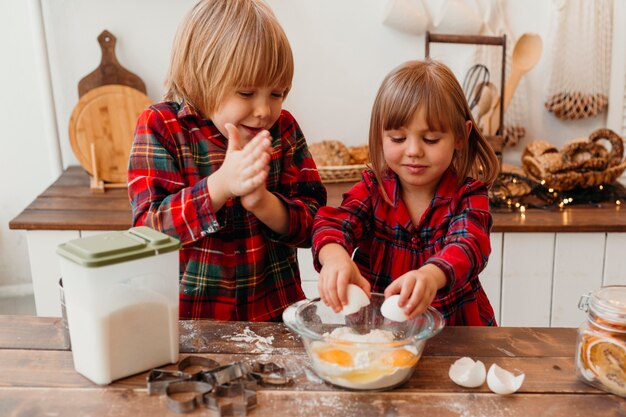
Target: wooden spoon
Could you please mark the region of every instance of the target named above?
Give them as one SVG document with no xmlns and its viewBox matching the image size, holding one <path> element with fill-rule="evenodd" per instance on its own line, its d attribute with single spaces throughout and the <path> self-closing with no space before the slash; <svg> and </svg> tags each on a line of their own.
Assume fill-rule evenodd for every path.
<svg viewBox="0 0 626 417">
<path fill-rule="evenodd" d="M 506 111 L 514 93 L 522 76 L 535 66 L 539 60 L 542 52 L 542 40 L 539 35 L 532 33 L 524 33 L 517 41 L 514 46 L 512 54 L 511 68 L 511 72 L 505 84 L 503 110 Z"/>
<path fill-rule="evenodd" d="M 493 97 L 497 95 L 497 90 L 494 84 L 490 82 L 485 82 L 482 86 L 477 106 L 477 110 L 476 114 L 475 121 L 482 131 L 485 131 L 483 127 L 481 127 L 481 121 L 484 115 L 488 112 L 491 107 L 493 101 Z"/>
<path fill-rule="evenodd" d="M 496 133 L 498 126 L 500 117 L 499 116 L 499 108 L 501 97 L 496 91 L 492 95 L 492 100 L 490 104 L 489 109 L 483 117 L 482 122 L 482 133 L 485 135 L 492 135 Z"/>
</svg>

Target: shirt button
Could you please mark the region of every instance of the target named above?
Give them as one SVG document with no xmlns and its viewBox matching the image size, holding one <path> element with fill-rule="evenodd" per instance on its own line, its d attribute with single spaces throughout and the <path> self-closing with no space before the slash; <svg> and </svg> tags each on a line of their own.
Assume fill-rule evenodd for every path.
<svg viewBox="0 0 626 417">
<path fill-rule="evenodd" d="M 411 239 L 411 241 L 413 244 L 417 244 L 419 241 L 418 237 L 417 236 L 413 236 Z"/>
</svg>

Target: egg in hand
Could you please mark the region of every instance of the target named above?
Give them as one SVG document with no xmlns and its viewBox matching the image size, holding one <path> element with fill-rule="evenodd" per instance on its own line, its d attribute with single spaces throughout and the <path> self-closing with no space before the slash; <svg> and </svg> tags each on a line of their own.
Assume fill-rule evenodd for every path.
<svg viewBox="0 0 626 417">
<path fill-rule="evenodd" d="M 408 318 L 405 314 L 403 308 L 399 307 L 398 303 L 400 296 L 398 293 L 389 297 L 385 300 L 381 306 L 380 310 L 382 315 L 386 318 L 393 321 L 400 322 L 405 322 Z"/>
<path fill-rule="evenodd" d="M 358 312 L 361 308 L 366 306 L 370 304 L 370 300 L 367 296 L 365 292 L 358 286 L 354 284 L 348 284 L 347 293 L 348 303 L 343 306 L 342 314 L 347 315 L 352 314 Z"/>
</svg>

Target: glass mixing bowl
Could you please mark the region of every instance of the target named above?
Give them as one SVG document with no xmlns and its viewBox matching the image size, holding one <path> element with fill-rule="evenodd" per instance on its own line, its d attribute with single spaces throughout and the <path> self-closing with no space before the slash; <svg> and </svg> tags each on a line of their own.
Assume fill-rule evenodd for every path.
<svg viewBox="0 0 626 417">
<path fill-rule="evenodd" d="M 442 315 L 435 309 L 430 307 L 421 315 L 414 319 L 403 322 L 392 321 L 382 316 L 380 308 L 385 299 L 383 294 L 372 293 L 370 304 L 351 315 L 337 314 L 319 299 L 300 301 L 288 307 L 283 314 L 284 323 L 301 337 L 314 370 L 320 378 L 334 385 L 355 390 L 385 390 L 399 386 L 410 378 L 420 358 L 427 340 L 440 332 L 445 323 Z"/>
</svg>

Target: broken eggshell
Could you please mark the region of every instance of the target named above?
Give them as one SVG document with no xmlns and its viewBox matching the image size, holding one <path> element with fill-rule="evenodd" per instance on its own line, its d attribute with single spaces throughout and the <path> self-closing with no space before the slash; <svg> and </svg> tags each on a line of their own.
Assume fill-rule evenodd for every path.
<svg viewBox="0 0 626 417">
<path fill-rule="evenodd" d="M 473 388 L 481 386 L 485 382 L 486 374 L 486 369 L 484 363 L 479 360 L 475 361 L 468 357 L 462 357 L 454 362 L 450 367 L 449 372 L 449 376 L 452 381 L 461 386 L 469 388 Z"/>
<path fill-rule="evenodd" d="M 487 375 L 487 383 L 491 391 L 497 394 L 505 395 L 514 393 L 520 388 L 524 380 L 525 375 L 523 373 L 517 376 L 515 376 L 510 372 L 502 368 L 495 364 L 492 364 Z"/>
<path fill-rule="evenodd" d="M 347 295 L 348 303 L 344 305 L 342 310 L 342 314 L 347 315 L 355 313 L 364 307 L 370 304 L 370 300 L 367 296 L 365 292 L 358 286 L 354 284 L 348 284 Z"/>
</svg>

